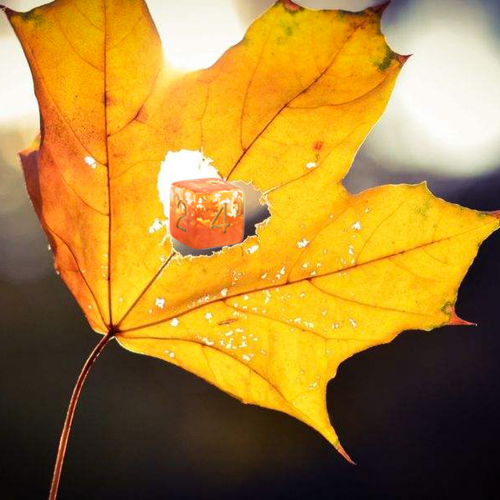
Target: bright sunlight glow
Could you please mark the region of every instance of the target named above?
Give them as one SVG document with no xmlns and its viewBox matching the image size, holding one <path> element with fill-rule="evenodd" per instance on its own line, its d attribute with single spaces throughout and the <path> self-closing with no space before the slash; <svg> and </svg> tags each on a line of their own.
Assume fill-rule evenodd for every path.
<svg viewBox="0 0 500 500">
<path fill-rule="evenodd" d="M 155 21 L 164 46 L 165 56 L 169 65 L 177 69 L 184 70 L 192 70 L 209 67 L 219 58 L 226 49 L 240 41 L 244 35 L 245 29 L 240 23 L 232 0 L 212 0 L 208 1 L 192 0 L 185 0 L 173 2 L 158 0 L 148 1 L 149 8 Z"/>
<path fill-rule="evenodd" d="M 405 14 L 405 19 L 397 20 L 390 32 L 389 41 L 398 49 L 403 47 L 414 54 L 404 68 L 386 113 L 367 143 L 366 152 L 380 163 L 400 169 L 405 164 L 414 168 L 455 175 L 473 175 L 498 166 L 500 157 L 500 44 L 486 15 L 478 6 L 458 0 L 437 2 L 418 0 Z"/>
<path fill-rule="evenodd" d="M 37 104 L 33 92 L 33 86 L 29 67 L 19 43 L 13 36 L 4 36 L 0 38 L 0 57 L 3 68 L 8 68 L 8 71 L 0 71 L 0 126 L 2 127 L 13 121 L 19 121 L 31 116 L 38 117 Z"/>
</svg>

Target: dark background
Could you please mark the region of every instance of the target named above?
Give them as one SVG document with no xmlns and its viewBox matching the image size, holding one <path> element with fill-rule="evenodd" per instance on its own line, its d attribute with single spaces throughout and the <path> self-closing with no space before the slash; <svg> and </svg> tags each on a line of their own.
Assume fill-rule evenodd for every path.
<svg viewBox="0 0 500 500">
<path fill-rule="evenodd" d="M 111 343 L 101 356 L 87 380 L 74 423 L 60 490 L 60 498 L 84 499 L 227 498 L 439 498 L 455 496 L 493 497 L 498 483 L 498 449 L 500 442 L 500 344 L 499 333 L 500 232 L 485 242 L 461 288 L 457 308 L 460 317 L 477 322 L 479 327 L 447 327 L 429 332 L 404 332 L 393 343 L 368 350 L 344 362 L 328 389 L 329 413 L 344 446 L 358 464 L 352 467 L 315 431 L 286 415 L 243 404 L 192 375 L 156 359 L 134 355 Z M 51 255 L 28 201 L 13 153 L 25 145 L 24 129 L 0 121 L 0 496 L 4 498 L 43 498 L 47 495 L 61 427 L 73 385 L 82 364 L 100 337 L 91 331 L 65 286 L 51 270 Z M 369 144 L 361 149 L 346 183 L 353 190 L 390 182 L 416 182 L 426 178 L 433 193 L 468 207 L 491 211 L 500 208 L 500 161 L 486 168 L 481 161 L 458 173 L 429 164 L 426 169 L 409 161 L 390 168 L 378 162 Z M 396 1 L 386 14 L 387 31 L 407 18 L 412 2 Z M 270 1 L 236 3 L 243 25 L 264 9 Z M 474 8 L 499 18 L 494 2 L 469 2 Z M 2 23 L 0 41 L 13 36 Z M 331 0 L 331 8 L 341 4 Z"/>
</svg>

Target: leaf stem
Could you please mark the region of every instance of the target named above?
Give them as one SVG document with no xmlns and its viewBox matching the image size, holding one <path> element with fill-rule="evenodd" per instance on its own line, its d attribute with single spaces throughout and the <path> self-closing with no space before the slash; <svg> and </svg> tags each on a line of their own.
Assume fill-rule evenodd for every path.
<svg viewBox="0 0 500 500">
<path fill-rule="evenodd" d="M 54 468 L 53 477 L 49 496 L 49 500 L 56 500 L 68 441 L 77 404 L 86 378 L 90 370 L 102 351 L 114 336 L 114 332 L 110 331 L 101 339 L 88 358 L 80 373 L 74 388 L 69 404 L 65 420 L 60 439 L 57 456 Z"/>
</svg>

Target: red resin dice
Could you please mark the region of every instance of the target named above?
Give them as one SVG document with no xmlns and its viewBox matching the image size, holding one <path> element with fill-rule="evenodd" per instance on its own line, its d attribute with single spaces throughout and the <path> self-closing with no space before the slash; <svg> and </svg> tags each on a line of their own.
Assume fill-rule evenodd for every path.
<svg viewBox="0 0 500 500">
<path fill-rule="evenodd" d="M 224 180 L 217 178 L 199 179 L 174 182 L 171 186 L 170 197 L 170 234 L 178 241 L 192 248 L 203 249 L 240 243 L 243 239 L 244 231 L 244 194 L 242 189 Z"/>
</svg>

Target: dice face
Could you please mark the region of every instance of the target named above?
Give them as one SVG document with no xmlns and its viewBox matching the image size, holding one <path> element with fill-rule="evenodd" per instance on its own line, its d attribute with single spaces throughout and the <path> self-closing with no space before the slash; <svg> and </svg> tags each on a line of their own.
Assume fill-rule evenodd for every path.
<svg viewBox="0 0 500 500">
<path fill-rule="evenodd" d="M 244 230 L 244 195 L 242 189 L 226 181 L 216 178 L 201 179 L 181 181 L 172 183 L 170 194 L 170 232 L 173 238 L 194 249 L 203 249 L 224 246 L 239 243 L 243 240 Z"/>
</svg>

